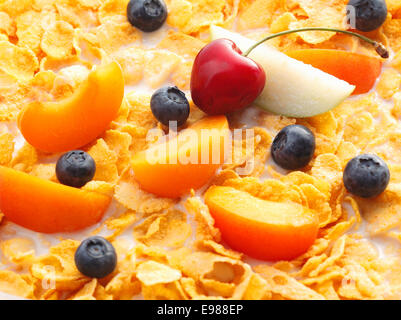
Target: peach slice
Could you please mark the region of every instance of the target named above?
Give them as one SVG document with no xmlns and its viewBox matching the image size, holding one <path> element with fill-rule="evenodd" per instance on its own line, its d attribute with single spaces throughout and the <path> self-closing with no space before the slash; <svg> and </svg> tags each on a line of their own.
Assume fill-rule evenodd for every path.
<svg viewBox="0 0 401 320">
<path fill-rule="evenodd" d="M 205 193 L 205 200 L 215 221 L 216 227 L 220 229 L 223 238 L 231 247 L 252 257 L 260 259 L 272 261 L 293 259 L 304 253 L 315 241 L 318 230 L 318 220 L 316 214 L 307 208 L 295 203 L 281 203 L 263 200 L 255 197 L 245 192 L 229 187 L 213 186 Z"/>
<path fill-rule="evenodd" d="M 133 158 L 131 163 L 134 171 L 134 176 L 143 190 L 157 195 L 162 197 L 177 198 L 187 193 L 192 189 L 198 189 L 207 183 L 214 175 L 217 169 L 224 163 L 225 143 L 229 133 L 229 129 L 227 120 L 225 116 L 214 116 L 205 118 L 197 122 L 188 128 L 182 131 L 175 137 L 167 141 L 153 146 L 146 150 L 136 154 Z"/>
<path fill-rule="evenodd" d="M 76 231 L 87 227 L 99 222 L 109 206 L 112 198 L 102 194 L 89 191 L 81 190 L 38 178 L 16 170 L 0 166 L 0 210 L 9 220 L 28 229 L 39 232 L 48 233 Z"/>
<path fill-rule="evenodd" d="M 381 72 L 382 62 L 380 58 L 341 50 L 325 49 L 301 49 L 287 52 L 285 53 L 290 57 L 303 62 L 321 70 L 347 82 L 352 85 L 356 86 L 353 95 L 365 93 L 369 92 L 373 87 Z"/>
<path fill-rule="evenodd" d="M 21 132 L 26 140 L 36 148 L 46 152 L 60 152 L 78 148 L 94 140 L 105 130 L 116 116 L 122 102 L 124 91 L 124 83 L 122 71 L 117 62 L 112 62 L 108 64 L 100 66 L 90 72 L 87 80 L 83 82 L 73 95 L 60 101 L 48 102 L 33 102 L 26 106 L 19 115 L 18 124 Z"/>
</svg>

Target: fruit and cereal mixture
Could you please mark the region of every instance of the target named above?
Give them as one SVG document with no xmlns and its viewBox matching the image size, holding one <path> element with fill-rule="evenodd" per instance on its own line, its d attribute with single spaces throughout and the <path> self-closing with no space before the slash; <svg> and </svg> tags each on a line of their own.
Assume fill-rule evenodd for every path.
<svg viewBox="0 0 401 320">
<path fill-rule="evenodd" d="M 338 61 L 353 61 L 351 71 L 345 71 L 342 80 L 354 81 L 359 93 L 348 98 L 354 87 L 319 71 L 316 83 L 341 85 L 342 103 L 326 112 L 310 117 L 289 117 L 271 113 L 255 106 L 209 117 L 201 103 L 220 104 L 224 110 L 233 101 L 191 97 L 191 75 L 195 59 L 207 59 L 207 52 L 196 56 L 210 42 L 211 30 L 217 26 L 240 34 L 248 39 L 259 40 L 271 34 L 304 27 L 321 27 L 345 30 L 347 0 L 164 0 L 52 0 L 0 0 L 0 266 L 0 292 L 30 299 L 54 300 L 59 299 L 93 300 L 134 299 L 401 299 L 401 0 L 386 0 L 387 8 L 371 0 L 380 10 L 369 22 L 357 20 L 357 32 L 384 45 L 390 52 L 390 59 L 382 59 L 367 42 L 346 34 L 319 30 L 288 34 L 267 42 L 278 50 L 341 78 Z M 178 164 L 173 168 L 147 166 L 143 152 L 152 147 L 147 134 L 152 128 L 167 133 L 167 125 L 172 119 L 198 132 L 205 127 L 215 129 L 218 139 L 237 129 L 253 129 L 254 137 L 243 136 L 238 142 L 241 150 L 228 162 L 201 166 Z M 248 58 L 247 63 L 233 55 L 233 61 L 249 81 L 260 83 L 247 99 L 254 100 L 262 91 L 265 80 L 267 89 L 273 88 L 275 75 Z M 332 54 L 333 69 L 324 70 L 321 56 L 310 62 L 298 56 L 311 51 L 328 52 L 347 53 L 342 59 Z M 199 74 L 192 74 L 192 84 L 210 75 L 199 65 Z M 201 80 L 196 97 L 209 94 L 205 81 Z M 221 40 L 215 46 L 220 53 L 233 49 Z M 252 170 L 243 170 L 252 154 Z M 337 95 L 328 90 L 321 99 Z M 223 93 L 228 85 L 212 88 Z M 303 79 L 293 78 L 304 88 Z M 282 65 L 283 78 L 288 70 Z M 263 49 L 259 46 L 252 58 Z"/>
</svg>

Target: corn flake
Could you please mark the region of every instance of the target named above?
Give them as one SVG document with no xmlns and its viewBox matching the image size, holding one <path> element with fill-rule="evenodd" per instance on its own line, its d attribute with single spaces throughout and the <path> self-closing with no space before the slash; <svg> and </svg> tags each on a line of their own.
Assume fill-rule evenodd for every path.
<svg viewBox="0 0 401 320">
<path fill-rule="evenodd" d="M 320 154 L 315 160 L 313 164 L 311 171 L 312 176 L 316 177 L 316 178 L 328 181 L 331 185 L 333 187 L 341 183 L 342 175 L 342 165 L 339 159 L 336 155 L 332 154 Z"/>
<path fill-rule="evenodd" d="M 17 152 L 13 158 L 10 164 L 13 168 L 21 171 L 30 172 L 33 168 L 34 164 L 36 164 L 38 160 L 38 154 L 35 148 L 30 145 L 31 144 L 25 143 Z"/>
<path fill-rule="evenodd" d="M 193 61 L 189 60 L 190 61 L 185 61 L 180 63 L 175 69 L 171 77 L 171 79 L 176 86 L 182 90 L 190 90 L 190 88 L 191 74 L 193 65 Z"/>
<path fill-rule="evenodd" d="M 103 23 L 95 29 L 94 34 L 97 38 L 102 49 L 109 53 L 115 52 L 123 46 L 129 45 L 133 44 L 141 39 L 140 32 L 136 29 L 132 27 L 130 23 L 126 21 L 120 22 L 109 19 Z"/>
<path fill-rule="evenodd" d="M 169 10 L 169 14 L 167 20 L 168 24 L 181 30 L 183 30 L 187 25 L 189 23 L 192 16 L 192 3 L 188 1 L 184 0 L 172 0 L 168 6 Z"/>
<path fill-rule="evenodd" d="M 209 211 L 208 207 L 197 197 L 191 197 L 186 200 L 184 204 L 186 209 L 190 214 L 194 215 L 195 220 L 197 224 L 196 231 L 196 240 L 212 240 L 219 241 L 221 236 L 219 230 L 214 227 L 214 220 Z"/>
<path fill-rule="evenodd" d="M 26 81 L 32 78 L 35 72 L 38 70 L 39 66 L 38 60 L 34 53 L 28 48 L 18 47 L 8 42 L 4 41 L 0 41 L 0 68 L 10 75 L 15 76 L 19 80 Z"/>
<path fill-rule="evenodd" d="M 96 171 L 95 175 L 94 180 L 98 180 L 112 183 L 116 182 L 118 178 L 117 159 L 118 159 L 116 153 L 112 150 L 111 150 L 103 139 L 98 139 L 95 145 L 89 149 L 88 153 L 92 156 L 96 163 Z"/>
<path fill-rule="evenodd" d="M 28 266 L 33 263 L 35 256 L 35 247 L 33 241 L 29 239 L 25 238 L 14 238 L 0 242 L 0 247 L 5 258 L 9 261 L 19 266 L 24 267 Z"/>
<path fill-rule="evenodd" d="M 76 290 L 82 287 L 86 283 L 90 281 L 90 279 L 85 277 L 75 268 L 74 255 L 79 243 L 78 241 L 66 240 L 60 243 L 56 246 L 51 247 L 49 254 L 40 257 L 31 267 L 31 272 L 32 276 L 45 283 L 50 283 L 54 282 L 54 284 L 58 290 Z"/>
<path fill-rule="evenodd" d="M 213 24 L 222 24 L 224 21 L 224 14 L 223 12 L 226 4 L 224 0 L 190 0 L 192 7 L 192 14 L 191 19 L 188 20 L 186 25 L 183 27 L 183 31 L 188 34 L 190 34 L 201 31 L 203 29 Z"/>
<path fill-rule="evenodd" d="M 303 9 L 307 16 L 307 19 L 295 21 L 290 24 L 290 29 L 293 29 L 307 27 L 325 27 L 342 29 L 345 18 L 345 6 L 346 4 L 344 0 L 331 0 L 328 2 L 325 0 L 317 0 L 312 2 L 308 0 L 296 0 L 302 10 Z M 302 32 L 297 35 L 309 44 L 319 44 L 332 38 L 336 34 L 332 32 L 317 32 Z"/>
<path fill-rule="evenodd" d="M 169 283 L 179 280 L 181 277 L 181 272 L 166 265 L 152 261 L 148 261 L 138 265 L 136 277 L 146 286 L 151 286 L 156 284 L 160 284 Z"/>
<path fill-rule="evenodd" d="M 8 14 L 4 12 L 0 12 L 0 33 L 6 34 L 8 36 L 14 36 L 15 34 L 15 26 L 13 21 Z"/>
<path fill-rule="evenodd" d="M 98 25 L 98 19 L 96 15 L 92 10 L 83 8 L 83 7 L 75 5 L 74 1 L 67 1 L 67 3 L 55 3 L 56 8 L 59 15 L 61 19 L 71 24 L 75 28 L 90 28 Z"/>
<path fill-rule="evenodd" d="M 6 0 L 1 2 L 0 7 L 0 11 L 4 11 L 4 12 L 8 13 L 8 15 L 12 17 L 17 16 L 21 13 L 30 9 L 31 9 L 33 0 Z"/>
<path fill-rule="evenodd" d="M 146 83 L 152 88 L 157 88 L 168 79 L 171 75 L 174 69 L 177 67 L 181 60 L 179 56 L 172 52 L 155 50 L 147 52 L 145 60 L 144 77 Z"/>
<path fill-rule="evenodd" d="M 207 252 L 196 252 L 183 256 L 179 252 L 176 256 L 173 252 L 169 260 L 172 266 L 182 271 L 183 274 L 189 276 L 194 279 L 202 281 L 206 280 L 204 284 L 210 283 L 209 280 L 213 280 L 215 285 L 218 282 L 224 284 L 237 284 L 241 283 L 246 272 L 246 269 L 242 263 L 237 260 L 235 260 Z"/>
<path fill-rule="evenodd" d="M 98 11 L 98 14 L 100 22 L 103 23 L 107 21 L 109 19 L 117 19 L 120 21 L 125 21 L 126 19 L 126 14 L 127 6 L 129 1 L 127 0 L 107 0 L 103 2 Z"/>
<path fill-rule="evenodd" d="M 265 280 L 260 276 L 258 274 L 254 273 L 255 274 L 252 274 L 245 290 L 242 296 L 242 299 L 247 300 L 269 300 L 272 298 L 272 294 L 270 290 L 269 286 Z"/>
<path fill-rule="evenodd" d="M 346 126 L 344 131 L 343 140 L 353 143 L 357 147 L 363 148 L 371 141 L 374 134 L 375 130 L 374 120 L 370 112 L 364 112 L 359 115 L 355 116 L 351 118 L 346 122 Z"/>
<path fill-rule="evenodd" d="M 401 48 L 400 32 L 401 28 L 401 20 L 399 17 L 396 19 L 387 19 L 384 25 L 383 24 L 383 29 L 384 33 L 388 39 L 392 49 L 396 52 L 400 50 Z"/>
<path fill-rule="evenodd" d="M 142 293 L 144 298 L 148 300 L 182 300 L 186 298 L 186 295 L 182 287 L 180 282 L 176 281 L 172 283 L 162 284 L 158 284 L 150 286 L 142 285 Z"/>
<path fill-rule="evenodd" d="M 130 153 L 129 149 L 132 142 L 132 137 L 127 133 L 122 132 L 115 130 L 107 130 L 103 138 L 110 149 L 114 151 L 118 157 L 117 166 L 120 174 L 129 164 L 130 158 Z"/>
<path fill-rule="evenodd" d="M 122 180 L 116 187 L 116 191 L 115 196 L 116 200 L 128 209 L 147 215 L 155 213 L 160 212 L 170 207 L 175 203 L 174 200 L 168 199 L 159 198 L 140 189 L 139 185 L 133 181 L 127 182 Z"/>
<path fill-rule="evenodd" d="M 143 77 L 143 73 L 145 64 L 145 52 L 143 49 L 135 47 L 131 47 L 129 48 L 125 48 L 117 52 L 113 55 L 114 59 L 120 64 L 123 70 L 124 74 L 125 83 L 129 85 L 134 85 L 141 81 Z"/>
<path fill-rule="evenodd" d="M 71 297 L 68 299 L 73 300 L 96 300 L 94 297 L 94 293 L 98 284 L 97 279 L 93 279 L 92 281 L 86 284 L 76 293 Z"/>
<path fill-rule="evenodd" d="M 26 298 L 33 298 L 33 285 L 24 280 L 23 276 L 13 272 L 12 271 L 0 270 L 0 291 L 13 295 Z"/>
<path fill-rule="evenodd" d="M 128 118 L 127 120 L 130 124 L 135 126 L 135 128 L 140 127 L 146 129 L 150 129 L 156 126 L 157 122 L 152 113 L 150 107 L 150 102 L 151 96 L 146 94 L 141 94 L 133 92 L 129 92 L 126 96 L 128 107 Z M 138 135 L 137 133 L 134 135 Z M 146 130 L 145 133 L 146 136 Z"/>
<path fill-rule="evenodd" d="M 212 240 L 202 240 L 197 243 L 197 247 L 202 250 L 209 251 L 226 257 L 234 259 L 241 260 L 243 254 L 226 248 L 222 245 Z"/>
<path fill-rule="evenodd" d="M 41 43 L 41 47 L 44 52 L 51 58 L 57 60 L 62 60 L 71 57 L 74 53 L 73 42 L 74 34 L 74 30 L 72 26 L 68 23 L 63 21 L 58 21 L 53 26 L 49 28 L 44 32 L 43 37 Z"/>
<path fill-rule="evenodd" d="M 8 133 L 4 133 L 0 134 L 0 165 L 7 166 L 10 162 L 11 161 L 14 150 L 14 138 L 12 134 Z"/>
<path fill-rule="evenodd" d="M 263 279 L 267 281 L 269 288 L 272 292 L 274 294 L 285 299 L 291 299 L 295 300 L 299 299 L 304 300 L 324 300 L 323 296 L 312 290 L 301 283 L 284 272 L 278 270 L 272 267 L 264 265 L 260 265 L 255 267 L 254 269 Z"/>
<path fill-rule="evenodd" d="M 190 36 L 180 32 L 169 31 L 166 37 L 158 44 L 157 48 L 161 49 L 165 49 L 175 53 L 180 56 L 187 59 L 194 59 L 198 53 L 206 44 L 206 43 L 199 39 L 195 37 Z"/>
<path fill-rule="evenodd" d="M 271 24 L 270 28 L 270 32 L 275 33 L 281 32 L 289 29 L 290 24 L 295 21 L 297 21 L 296 17 L 291 13 L 289 12 L 285 12 L 285 13 L 276 18 Z"/>
<path fill-rule="evenodd" d="M 392 97 L 400 88 L 401 84 L 401 75 L 397 70 L 393 69 L 388 69 L 383 72 L 383 73 L 380 78 L 379 82 L 377 86 L 377 91 L 382 98 L 384 99 L 388 99 Z"/>
<path fill-rule="evenodd" d="M 114 300 L 128 300 L 139 294 L 141 290 L 141 285 L 140 281 L 136 278 L 136 257 L 134 251 L 129 251 L 126 247 L 125 249 L 121 248 L 122 253 L 118 253 L 120 257 L 125 256 L 125 258 L 120 258 L 117 267 L 117 271 L 110 281 L 109 281 L 105 287 L 106 293 L 111 295 Z M 118 244 L 114 240 L 113 244 Z"/>
<path fill-rule="evenodd" d="M 258 28 L 269 27 L 273 20 L 275 16 L 279 13 L 283 13 L 285 5 L 285 1 L 281 0 L 256 0 L 248 7 L 244 10 L 240 16 L 239 25 L 240 29 L 251 29 Z"/>
<path fill-rule="evenodd" d="M 182 246 L 191 234 L 191 228 L 187 221 L 186 213 L 172 209 L 166 213 L 153 215 L 144 220 L 141 224 L 137 225 L 134 229 L 134 233 L 137 240 L 149 246 L 176 247 Z"/>
<path fill-rule="evenodd" d="M 38 177 L 42 179 L 56 181 L 55 164 L 49 163 L 51 164 L 35 164 L 32 169 L 30 173 L 32 175 Z"/>
<path fill-rule="evenodd" d="M 114 193 L 114 185 L 110 183 L 103 181 L 99 181 L 93 180 L 89 182 L 84 186 L 81 188 L 84 190 L 100 193 L 111 197 Z"/>
</svg>

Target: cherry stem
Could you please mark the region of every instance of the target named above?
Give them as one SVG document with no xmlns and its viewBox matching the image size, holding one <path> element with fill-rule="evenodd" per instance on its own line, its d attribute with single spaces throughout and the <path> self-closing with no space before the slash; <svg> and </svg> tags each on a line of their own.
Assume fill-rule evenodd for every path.
<svg viewBox="0 0 401 320">
<path fill-rule="evenodd" d="M 301 32 L 312 31 L 325 31 L 330 32 L 341 33 L 349 35 L 354 36 L 370 44 L 374 47 L 376 51 L 381 57 L 386 59 L 389 58 L 389 53 L 385 46 L 379 42 L 378 42 L 360 34 L 350 31 L 342 30 L 333 28 L 311 27 L 307 27 L 309 28 L 304 28 L 289 30 L 270 35 L 252 45 L 243 55 L 243 56 L 247 57 L 251 52 L 254 49 L 263 43 L 274 38 L 289 34 Z"/>
</svg>

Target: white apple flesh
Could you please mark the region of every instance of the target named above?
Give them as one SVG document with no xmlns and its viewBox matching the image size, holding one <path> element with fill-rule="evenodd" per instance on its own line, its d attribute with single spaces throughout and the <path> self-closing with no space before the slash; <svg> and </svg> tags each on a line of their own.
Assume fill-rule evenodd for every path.
<svg viewBox="0 0 401 320">
<path fill-rule="evenodd" d="M 271 46 L 263 44 L 253 50 L 249 55 L 249 57 L 260 64 L 266 72 L 266 84 L 264 90 L 255 102 L 260 107 L 273 113 L 291 117 L 303 118 L 313 116 L 324 113 L 334 108 L 351 95 L 355 87 L 346 82 L 320 70 L 295 59 L 289 57 Z M 236 33 L 232 32 L 217 26 L 211 26 L 211 34 L 212 40 L 224 38 L 231 40 L 244 52 L 257 42 Z"/>
</svg>

